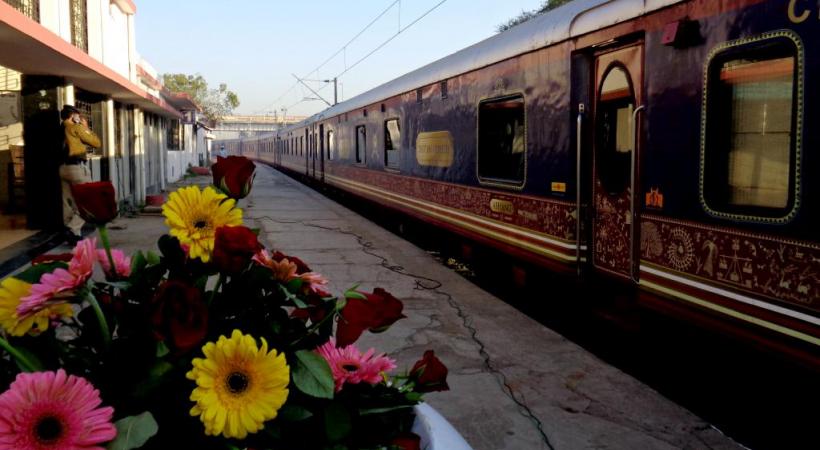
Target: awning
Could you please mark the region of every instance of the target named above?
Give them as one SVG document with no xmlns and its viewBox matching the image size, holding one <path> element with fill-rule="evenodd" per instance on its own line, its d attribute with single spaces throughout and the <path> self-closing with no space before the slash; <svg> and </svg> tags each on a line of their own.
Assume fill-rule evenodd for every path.
<svg viewBox="0 0 820 450">
<path fill-rule="evenodd" d="M 49 75 L 63 77 L 68 82 L 84 90 L 106 95 L 118 101 L 135 105 L 147 111 L 175 118 L 182 118 L 181 114 L 163 100 L 151 95 L 137 85 L 15 9 L 3 1 L 0 1 L 0 65 L 28 75 Z"/>
</svg>

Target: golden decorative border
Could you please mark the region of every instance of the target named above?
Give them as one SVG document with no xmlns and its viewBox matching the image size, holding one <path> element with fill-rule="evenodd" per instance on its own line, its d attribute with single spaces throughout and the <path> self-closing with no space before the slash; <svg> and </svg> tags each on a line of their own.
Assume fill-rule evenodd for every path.
<svg viewBox="0 0 820 450">
<path fill-rule="evenodd" d="M 750 222 L 774 224 L 786 224 L 794 218 L 800 208 L 801 164 L 803 124 L 804 84 L 804 47 L 798 34 L 791 30 L 785 29 L 764 33 L 756 36 L 729 41 L 718 45 L 711 50 L 704 65 L 701 125 L 700 154 L 699 181 L 699 197 L 701 205 L 709 215 L 719 218 Z M 795 146 L 795 169 L 794 203 L 791 209 L 784 217 L 767 217 L 730 213 L 713 210 L 707 203 L 704 196 L 706 147 L 706 132 L 708 104 L 709 68 L 714 58 L 720 53 L 728 49 L 769 40 L 778 38 L 787 38 L 793 42 L 797 53 L 796 57 L 797 73 L 796 87 L 797 91 Z"/>
</svg>

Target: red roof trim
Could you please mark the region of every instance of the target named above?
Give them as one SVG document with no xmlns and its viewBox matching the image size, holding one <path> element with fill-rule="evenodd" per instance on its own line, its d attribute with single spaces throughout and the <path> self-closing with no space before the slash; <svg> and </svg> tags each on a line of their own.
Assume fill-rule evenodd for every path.
<svg viewBox="0 0 820 450">
<path fill-rule="evenodd" d="M 126 78 L 100 62 L 35 21 L 29 18 L 5 2 L 0 1 L 0 22 L 4 22 L 17 31 L 30 37 L 51 50 L 69 59 L 87 69 L 115 83 L 138 97 L 152 102 L 177 118 L 181 117 L 180 113 L 161 100 L 157 99 Z M 58 72 L 53 75 L 62 75 Z"/>
</svg>

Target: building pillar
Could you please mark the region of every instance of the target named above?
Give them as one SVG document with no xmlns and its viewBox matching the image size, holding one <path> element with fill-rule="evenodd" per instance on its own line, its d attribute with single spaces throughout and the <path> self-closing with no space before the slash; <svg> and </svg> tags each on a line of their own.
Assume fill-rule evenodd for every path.
<svg viewBox="0 0 820 450">
<path fill-rule="evenodd" d="M 107 179 L 111 181 L 115 189 L 116 197 L 118 201 L 122 199 L 121 181 L 117 169 L 118 163 L 116 159 L 116 144 L 115 123 L 116 117 L 113 99 L 107 99 L 102 102 L 103 131 L 100 137 L 103 144 L 103 151 L 101 165 L 102 179 Z"/>
<path fill-rule="evenodd" d="M 135 174 L 136 174 L 134 198 L 136 204 L 138 205 L 144 202 L 146 191 L 146 170 L 147 172 L 146 161 L 145 126 L 144 113 L 140 108 L 134 108 L 133 120 L 134 140 L 134 163 L 136 166 Z"/>
</svg>

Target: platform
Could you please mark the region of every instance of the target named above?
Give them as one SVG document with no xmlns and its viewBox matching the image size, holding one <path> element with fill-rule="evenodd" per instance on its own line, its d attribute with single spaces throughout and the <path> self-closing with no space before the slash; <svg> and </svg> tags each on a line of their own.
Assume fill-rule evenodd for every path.
<svg viewBox="0 0 820 450">
<path fill-rule="evenodd" d="M 635 379 L 613 367 L 486 292 L 439 263 L 430 254 L 315 191 L 266 166 L 259 166 L 251 196 L 240 204 L 245 213 L 246 225 L 262 228 L 261 238 L 267 247 L 297 256 L 331 280 L 330 287 L 336 294 L 358 283 L 365 291 L 381 286 L 403 300 L 407 318 L 396 323 L 386 334 L 365 334 L 358 344 L 365 347 L 373 346 L 397 359 L 399 368 L 410 368 L 426 349 L 433 349 L 450 369 L 449 381 L 452 391 L 427 395 L 427 401 L 445 416 L 476 450 L 501 450 L 547 449 L 546 437 L 554 449 L 615 448 L 619 449 L 732 448 L 741 447 L 702 420 Z M 128 229 L 111 231 L 112 244 L 128 251 L 152 247 L 165 228 L 161 216 L 143 216 L 132 219 L 121 219 Z M 187 181 L 207 185 L 211 179 L 199 176 Z"/>
</svg>

